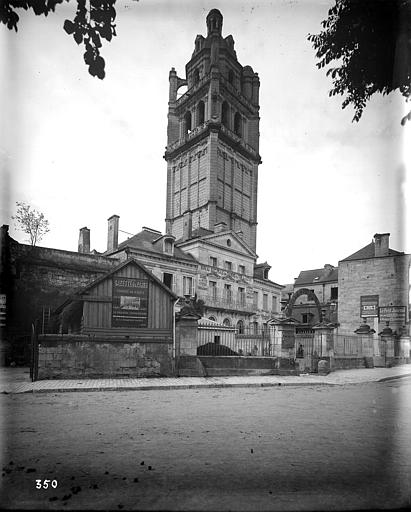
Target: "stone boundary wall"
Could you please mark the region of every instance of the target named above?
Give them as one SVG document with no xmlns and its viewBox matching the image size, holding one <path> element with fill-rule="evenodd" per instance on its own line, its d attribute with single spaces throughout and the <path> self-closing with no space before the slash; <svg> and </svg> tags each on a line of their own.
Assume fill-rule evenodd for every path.
<svg viewBox="0 0 411 512">
<path fill-rule="evenodd" d="M 39 337 L 38 379 L 100 378 L 115 377 L 131 377 L 135 378 L 146 377 L 160 377 L 171 376 L 175 373 L 172 356 L 172 339 L 140 339 L 90 338 L 86 336 L 76 336 L 48 335 Z"/>
</svg>

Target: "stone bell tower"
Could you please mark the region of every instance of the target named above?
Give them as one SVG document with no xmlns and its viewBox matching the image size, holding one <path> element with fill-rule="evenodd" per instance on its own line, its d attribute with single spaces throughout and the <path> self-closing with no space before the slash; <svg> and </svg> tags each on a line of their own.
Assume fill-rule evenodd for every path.
<svg viewBox="0 0 411 512">
<path fill-rule="evenodd" d="M 186 64 L 185 78 L 180 78 L 173 67 L 169 74 L 169 98 L 167 144 L 164 157 L 167 162 L 167 192 L 166 231 L 182 241 L 190 236 L 187 226 L 193 231 L 203 228 L 212 232 L 216 231 L 215 226 L 224 223 L 230 231 L 241 232 L 243 239 L 252 250 L 256 249 L 258 166 L 261 162 L 259 151 L 259 78 L 249 65 L 244 67 L 237 60 L 233 36 L 222 37 L 223 17 L 218 9 L 212 9 L 206 19 L 208 36 L 197 35 L 191 60 Z M 177 90 L 184 85 L 188 88 L 185 93 L 177 98 Z"/>
</svg>

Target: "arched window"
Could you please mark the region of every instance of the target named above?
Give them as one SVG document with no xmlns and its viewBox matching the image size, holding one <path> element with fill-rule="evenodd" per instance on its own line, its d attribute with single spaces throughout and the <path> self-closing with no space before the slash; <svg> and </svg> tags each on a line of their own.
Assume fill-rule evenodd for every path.
<svg viewBox="0 0 411 512">
<path fill-rule="evenodd" d="M 223 321 L 223 325 L 226 326 L 231 326 L 231 323 L 229 318 L 225 318 Z"/>
<path fill-rule="evenodd" d="M 199 70 L 197 69 L 196 69 L 193 74 L 193 80 L 194 84 L 197 84 L 200 80 Z"/>
<path fill-rule="evenodd" d="M 236 135 L 241 136 L 242 134 L 242 120 L 241 116 L 237 111 L 234 117 L 234 131 Z"/>
<path fill-rule="evenodd" d="M 197 109 L 197 113 L 198 125 L 200 125 L 204 124 L 205 118 L 205 105 L 203 101 L 200 101 L 198 104 Z"/>
<path fill-rule="evenodd" d="M 221 115 L 221 120 L 222 124 L 226 127 L 229 128 L 229 118 L 228 120 L 229 108 L 227 102 L 223 102 L 222 106 Z"/>
<path fill-rule="evenodd" d="M 258 333 L 258 322 L 254 322 L 251 324 L 253 333 L 256 334 Z"/>
<path fill-rule="evenodd" d="M 191 112 L 189 111 L 187 111 L 184 117 L 185 129 L 185 134 L 188 134 L 192 129 L 192 121 Z"/>
<path fill-rule="evenodd" d="M 241 320 L 240 319 L 237 323 L 236 327 L 238 331 L 238 334 L 244 334 L 244 322 Z"/>
<path fill-rule="evenodd" d="M 209 319 L 210 320 L 214 322 L 216 322 L 216 318 L 214 316 L 210 316 Z"/>
<path fill-rule="evenodd" d="M 233 70 L 230 69 L 228 73 L 228 82 L 233 85 L 234 83 L 234 74 Z"/>
</svg>

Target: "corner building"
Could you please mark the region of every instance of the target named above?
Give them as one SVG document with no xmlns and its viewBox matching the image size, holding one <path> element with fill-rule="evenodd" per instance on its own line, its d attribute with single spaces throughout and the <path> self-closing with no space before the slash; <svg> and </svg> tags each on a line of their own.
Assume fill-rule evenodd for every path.
<svg viewBox="0 0 411 512">
<path fill-rule="evenodd" d="M 223 16 L 214 8 L 207 16 L 207 38 L 197 34 L 193 55 L 186 66 L 186 78 L 180 78 L 173 67 L 169 75 L 169 97 L 167 143 L 165 158 L 167 162 L 167 190 L 166 231 L 175 237 L 177 242 L 189 239 L 193 233 L 210 234 L 217 231 L 219 225 L 237 234 L 255 254 L 256 247 L 258 166 L 261 162 L 259 151 L 259 79 L 250 66 L 241 66 L 237 59 L 232 36 L 222 37 Z M 187 91 L 177 99 L 178 89 L 187 86 Z"/>
</svg>

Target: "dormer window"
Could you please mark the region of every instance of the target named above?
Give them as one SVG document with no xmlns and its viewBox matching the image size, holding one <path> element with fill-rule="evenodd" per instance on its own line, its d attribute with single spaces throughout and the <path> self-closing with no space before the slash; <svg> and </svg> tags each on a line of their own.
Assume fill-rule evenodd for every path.
<svg viewBox="0 0 411 512">
<path fill-rule="evenodd" d="M 264 279 L 268 279 L 268 277 L 269 269 L 267 268 L 265 268 L 263 272 L 263 277 Z"/>
<path fill-rule="evenodd" d="M 196 69 L 193 74 L 193 80 L 194 84 L 197 84 L 200 80 L 199 70 L 197 69 Z"/>
<path fill-rule="evenodd" d="M 168 237 L 167 237 L 163 239 L 163 251 L 164 253 L 172 256 L 174 253 L 174 238 Z"/>
</svg>

